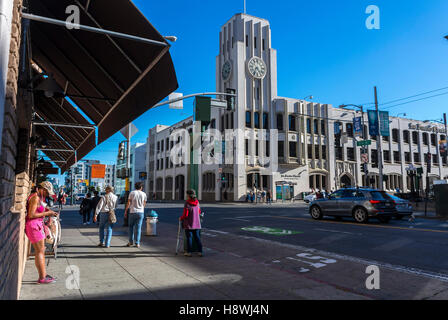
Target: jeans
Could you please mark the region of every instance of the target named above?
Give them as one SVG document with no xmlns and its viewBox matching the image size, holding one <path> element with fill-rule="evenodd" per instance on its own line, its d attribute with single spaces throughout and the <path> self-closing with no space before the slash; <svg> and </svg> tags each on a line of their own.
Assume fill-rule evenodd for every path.
<svg viewBox="0 0 448 320">
<path fill-rule="evenodd" d="M 138 245 L 140 244 L 141 236 L 141 231 L 144 217 L 144 213 L 142 212 L 140 213 L 129 213 L 128 217 L 129 235 L 129 242 L 130 244 L 134 244 L 134 238 L 135 240 L 135 244 Z"/>
<path fill-rule="evenodd" d="M 90 221 L 90 216 L 91 210 L 85 210 L 83 213 L 83 223 L 91 222 Z"/>
<path fill-rule="evenodd" d="M 100 217 L 99 232 L 100 243 L 105 244 L 106 247 L 110 246 L 112 235 L 113 224 L 109 223 L 109 214 L 107 213 L 100 213 Z M 105 228 L 106 230 L 106 242 L 104 242 L 105 238 Z"/>
<path fill-rule="evenodd" d="M 192 252 L 193 241 L 193 237 L 197 245 L 198 251 L 198 252 L 202 253 L 203 248 L 202 247 L 202 243 L 200 237 L 200 230 L 198 229 L 195 230 L 185 230 L 185 232 L 187 240 L 187 252 L 190 253 Z"/>
</svg>

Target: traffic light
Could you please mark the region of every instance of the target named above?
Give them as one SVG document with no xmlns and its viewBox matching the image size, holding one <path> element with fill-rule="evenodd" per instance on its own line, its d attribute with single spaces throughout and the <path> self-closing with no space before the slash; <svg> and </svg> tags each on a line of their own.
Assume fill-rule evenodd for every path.
<svg viewBox="0 0 448 320">
<path fill-rule="evenodd" d="M 369 171 L 368 173 L 368 165 L 366 163 L 362 163 L 364 164 L 361 164 L 361 172 L 362 172 L 366 175 L 368 175 Z"/>
<path fill-rule="evenodd" d="M 227 104 L 227 111 L 231 112 L 235 110 L 235 105 L 236 97 L 234 96 L 226 96 Z M 226 93 L 231 94 L 236 94 L 236 90 L 234 89 L 228 89 L 230 88 L 226 89 Z"/>
</svg>

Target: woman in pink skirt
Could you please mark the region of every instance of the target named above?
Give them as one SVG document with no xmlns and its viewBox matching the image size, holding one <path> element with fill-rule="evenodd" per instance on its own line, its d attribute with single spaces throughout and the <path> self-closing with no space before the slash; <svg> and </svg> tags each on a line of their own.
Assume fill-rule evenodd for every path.
<svg viewBox="0 0 448 320">
<path fill-rule="evenodd" d="M 57 213 L 46 208 L 45 198 L 54 195 L 52 183 L 45 181 L 40 184 L 35 192 L 28 197 L 27 204 L 27 213 L 25 227 L 25 233 L 34 247 L 35 255 L 35 264 L 39 275 L 38 284 L 46 284 L 54 282 L 54 278 L 46 274 L 45 261 L 45 242 L 44 217 L 49 216 L 57 216 Z"/>
</svg>

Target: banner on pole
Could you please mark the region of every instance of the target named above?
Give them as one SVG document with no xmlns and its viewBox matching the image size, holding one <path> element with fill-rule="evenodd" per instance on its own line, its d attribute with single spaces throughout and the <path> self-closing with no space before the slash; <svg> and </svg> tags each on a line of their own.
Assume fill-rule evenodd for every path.
<svg viewBox="0 0 448 320">
<path fill-rule="evenodd" d="M 363 135 L 362 118 L 360 117 L 355 117 L 353 120 L 354 133 L 355 137 L 362 137 Z"/>
<path fill-rule="evenodd" d="M 380 122 L 380 128 L 381 136 L 389 137 L 390 135 L 390 129 L 389 116 L 389 112 L 387 111 L 381 111 L 379 112 Z"/>
<path fill-rule="evenodd" d="M 379 128 L 378 115 L 376 111 L 374 110 L 368 110 L 369 131 L 370 136 L 378 136 L 379 134 Z"/>
</svg>

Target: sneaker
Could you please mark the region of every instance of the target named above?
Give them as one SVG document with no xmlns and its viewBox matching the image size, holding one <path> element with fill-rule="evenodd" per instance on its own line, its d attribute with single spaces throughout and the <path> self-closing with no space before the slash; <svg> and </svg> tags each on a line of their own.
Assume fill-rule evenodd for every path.
<svg viewBox="0 0 448 320">
<path fill-rule="evenodd" d="M 104 247 L 104 244 L 102 243 L 100 243 L 96 246 L 100 247 Z"/>
<path fill-rule="evenodd" d="M 190 253 L 184 253 L 184 256 L 188 257 L 192 257 L 192 254 Z"/>
<path fill-rule="evenodd" d="M 136 244 L 135 246 L 136 248 L 140 248 L 140 244 Z"/>
<path fill-rule="evenodd" d="M 131 243 L 129 243 L 125 246 L 128 247 L 132 247 L 134 245 Z"/>
<path fill-rule="evenodd" d="M 83 223 L 84 226 L 88 225 L 86 224 L 88 223 Z"/>
<path fill-rule="evenodd" d="M 87 222 L 87 225 L 90 225 L 90 222 Z"/>
<path fill-rule="evenodd" d="M 203 257 L 203 253 L 198 253 L 199 258 L 200 257 Z"/>
<path fill-rule="evenodd" d="M 109 246 L 105 246 L 105 248 L 110 248 L 110 244 Z"/>
<path fill-rule="evenodd" d="M 43 279 L 40 279 L 36 282 L 39 284 L 48 284 L 52 283 L 56 281 L 57 280 L 52 277 L 48 275 Z"/>
</svg>

